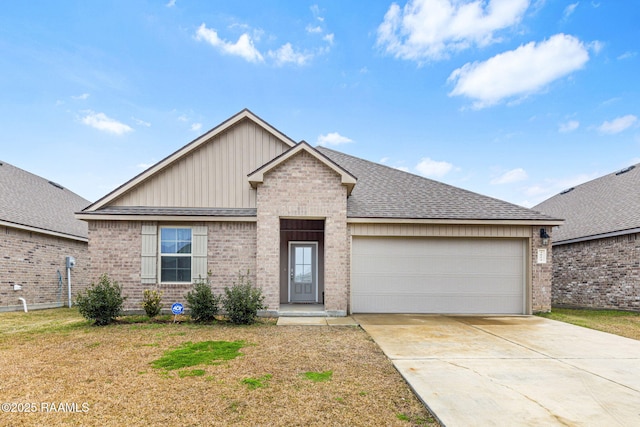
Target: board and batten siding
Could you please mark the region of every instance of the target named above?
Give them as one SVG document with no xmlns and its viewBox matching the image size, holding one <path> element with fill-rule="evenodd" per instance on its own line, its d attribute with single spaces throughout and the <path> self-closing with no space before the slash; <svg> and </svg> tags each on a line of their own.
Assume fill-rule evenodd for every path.
<svg viewBox="0 0 640 427">
<path fill-rule="evenodd" d="M 289 146 L 266 130 L 249 120 L 244 120 L 235 126 L 216 136 L 202 146 L 135 187 L 110 204 L 112 206 L 192 207 L 247 208 L 256 208 L 256 193 L 247 181 L 247 175 L 287 150 Z"/>
<path fill-rule="evenodd" d="M 350 228 L 351 236 L 387 236 L 410 237 L 463 237 L 508 238 L 527 238 L 531 237 L 531 227 L 527 226 L 517 226 L 507 225 L 495 226 L 473 225 L 450 225 L 428 224 L 381 224 L 351 223 Z"/>
</svg>

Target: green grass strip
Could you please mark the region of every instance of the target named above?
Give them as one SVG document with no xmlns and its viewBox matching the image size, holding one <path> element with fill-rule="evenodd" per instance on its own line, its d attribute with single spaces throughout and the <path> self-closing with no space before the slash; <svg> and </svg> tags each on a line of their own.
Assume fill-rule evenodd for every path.
<svg viewBox="0 0 640 427">
<path fill-rule="evenodd" d="M 244 341 L 236 341 L 232 342 L 222 341 L 205 341 L 195 343 L 189 342 L 185 343 L 178 348 L 166 351 L 162 357 L 152 362 L 153 367 L 159 369 L 174 370 L 204 364 L 214 364 L 218 362 L 233 359 L 241 355 L 239 351 L 245 344 Z"/>
</svg>

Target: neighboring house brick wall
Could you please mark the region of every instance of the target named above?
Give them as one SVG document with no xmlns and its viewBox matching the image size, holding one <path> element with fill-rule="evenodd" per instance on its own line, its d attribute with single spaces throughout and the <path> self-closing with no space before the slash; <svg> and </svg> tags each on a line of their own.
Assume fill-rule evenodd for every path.
<svg viewBox="0 0 640 427">
<path fill-rule="evenodd" d="M 602 239 L 554 246 L 553 259 L 553 305 L 589 308 L 614 309 L 640 311 L 640 234 L 630 234 Z"/>
<path fill-rule="evenodd" d="M 257 254 L 256 259 L 258 267 L 257 276 L 257 285 L 263 289 L 268 310 L 273 311 L 279 309 L 279 275 L 280 251 L 279 236 L 280 218 L 325 219 L 325 266 L 324 271 L 325 311 L 337 314 L 347 314 L 349 287 L 348 260 L 349 256 L 346 218 L 347 200 L 347 188 L 343 186 L 339 175 L 306 152 L 302 151 L 267 173 L 262 184 L 257 185 Z"/>
<path fill-rule="evenodd" d="M 193 289 L 193 284 L 141 284 L 141 261 L 142 223 L 138 221 L 89 221 L 89 233 L 91 244 L 89 250 L 92 262 L 91 271 L 94 283 L 101 274 L 106 273 L 121 285 L 123 290 L 122 294 L 127 297 L 124 307 L 125 311 L 140 311 L 144 289 L 155 289 L 163 292 L 163 308 L 168 309 L 175 302 L 186 304 L 185 294 Z M 181 226 L 190 227 L 197 225 L 207 225 L 207 270 L 211 272 L 209 279 L 215 294 L 222 294 L 225 287 L 230 287 L 237 281 L 239 273 L 247 274 L 252 283 L 256 284 L 256 223 L 240 223 L 230 222 L 198 223 L 180 223 Z"/>
<path fill-rule="evenodd" d="M 533 226 L 532 229 L 531 248 L 532 282 L 532 308 L 533 312 L 548 312 L 551 310 L 552 298 L 552 289 L 553 263 L 555 259 L 552 255 L 552 249 L 551 242 L 552 232 L 551 227 L 547 227 L 546 230 L 550 237 L 547 245 L 543 245 L 540 236 L 540 227 Z M 547 263 L 538 263 L 538 249 L 547 249 Z"/>
<path fill-rule="evenodd" d="M 29 309 L 54 307 L 67 304 L 68 298 L 68 288 L 66 264 L 66 256 L 73 256 L 77 261 L 76 267 L 71 270 L 72 298 L 81 290 L 87 287 L 89 266 L 87 243 L 9 227 L 0 227 L 0 262 L 0 310 L 22 310 L 22 304 L 17 298 L 25 298 Z M 14 283 L 23 286 L 22 290 L 14 291 L 12 286 Z M 61 272 L 63 284 L 61 290 L 58 277 L 57 271 Z"/>
</svg>

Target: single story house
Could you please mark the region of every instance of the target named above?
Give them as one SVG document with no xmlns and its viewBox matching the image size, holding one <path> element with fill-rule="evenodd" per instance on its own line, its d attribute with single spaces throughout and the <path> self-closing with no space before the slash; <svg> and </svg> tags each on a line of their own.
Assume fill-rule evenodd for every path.
<svg viewBox="0 0 640 427">
<path fill-rule="evenodd" d="M 640 311 L 640 163 L 565 190 L 533 208 L 549 215 L 566 218 L 565 224 L 554 231 L 552 305 L 559 306 L 629 310 Z"/>
<path fill-rule="evenodd" d="M 183 300 L 196 278 L 209 276 L 210 284 L 218 292 L 235 281 L 239 273 L 248 273 L 250 280 L 264 291 L 267 315 L 283 315 L 292 304 L 314 304 L 330 317 L 365 312 L 422 313 L 491 313 L 524 314 L 551 309 L 551 244 L 541 239 L 541 229 L 551 235 L 551 227 L 562 223 L 557 218 L 325 148 L 294 141 L 246 108 L 79 212 L 76 217 L 88 222 L 92 277 L 106 272 L 124 286 L 128 309 L 138 309 L 144 289 L 162 289 L 167 303 Z"/>
<path fill-rule="evenodd" d="M 68 301 L 68 281 L 66 265 L 67 256 L 76 259 L 76 266 L 72 269 L 71 282 L 73 295 L 86 286 L 88 277 L 88 232 L 86 223 L 75 218 L 74 213 L 90 204 L 90 202 L 58 184 L 30 173 L 1 160 L 0 163 L 0 311 L 24 310 L 24 304 L 30 309 L 61 307 Z"/>
</svg>

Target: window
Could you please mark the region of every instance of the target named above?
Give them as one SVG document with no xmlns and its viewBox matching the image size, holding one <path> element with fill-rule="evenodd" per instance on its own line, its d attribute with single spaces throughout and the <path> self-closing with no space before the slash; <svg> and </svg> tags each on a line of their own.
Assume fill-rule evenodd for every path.
<svg viewBox="0 0 640 427">
<path fill-rule="evenodd" d="M 191 282 L 192 272 L 192 232 L 191 228 L 185 228 L 163 227 L 160 234 L 161 278 L 161 282 Z"/>
</svg>

